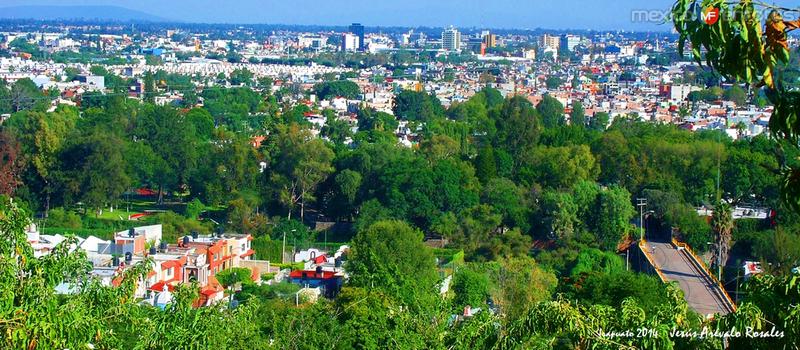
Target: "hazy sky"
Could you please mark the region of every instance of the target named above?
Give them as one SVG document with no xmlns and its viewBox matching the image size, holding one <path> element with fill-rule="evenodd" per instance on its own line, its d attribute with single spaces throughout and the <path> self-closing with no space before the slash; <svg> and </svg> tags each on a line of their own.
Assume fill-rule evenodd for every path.
<svg viewBox="0 0 800 350">
<path fill-rule="evenodd" d="M 59 0 L 0 0 L 0 6 L 43 5 L 115 5 L 145 12 L 168 19 L 189 22 L 245 23 L 346 25 L 352 22 L 360 22 L 368 26 L 440 26 L 454 25 L 464 27 L 516 28 L 578 29 L 670 30 L 670 26 L 651 22 L 633 21 L 632 12 L 638 10 L 666 12 L 674 1 L 668 0 L 434 0 L 280 0 Z M 777 4 L 792 7 L 800 6 L 800 0 L 777 0 Z M 653 12 L 653 18 L 659 18 L 658 12 Z"/>
</svg>

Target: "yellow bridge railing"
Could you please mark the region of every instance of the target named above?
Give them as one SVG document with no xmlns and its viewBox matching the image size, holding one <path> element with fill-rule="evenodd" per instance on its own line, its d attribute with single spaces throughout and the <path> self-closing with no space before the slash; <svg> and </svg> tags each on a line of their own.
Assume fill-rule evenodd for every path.
<svg viewBox="0 0 800 350">
<path fill-rule="evenodd" d="M 689 245 L 683 242 L 679 242 L 674 238 L 672 238 L 672 243 L 676 248 L 680 248 L 687 252 L 692 259 L 710 278 L 713 282 L 717 284 L 723 295 L 727 300 L 731 307 L 732 311 L 736 311 L 737 307 L 735 303 L 725 289 L 724 286 L 710 270 L 706 264 L 696 255 Z"/>
<path fill-rule="evenodd" d="M 644 238 L 639 241 L 639 247 L 642 252 L 653 267 L 656 272 L 663 283 L 668 283 L 666 278 L 661 271 L 660 267 L 657 266 L 655 259 L 647 249 L 647 242 Z"/>
</svg>

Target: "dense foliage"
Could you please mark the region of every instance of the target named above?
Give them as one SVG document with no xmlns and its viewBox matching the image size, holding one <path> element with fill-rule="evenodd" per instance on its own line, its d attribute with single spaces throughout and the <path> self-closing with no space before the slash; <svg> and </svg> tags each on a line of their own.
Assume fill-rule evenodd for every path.
<svg viewBox="0 0 800 350">
<path fill-rule="evenodd" d="M 621 348 L 720 348 L 720 340 L 671 338 L 670 330 L 723 329 L 733 324 L 766 329 L 770 322 L 797 326 L 791 268 L 797 264 L 799 218 L 777 200 L 781 185 L 773 142 L 764 136 L 735 141 L 719 133 L 697 132 L 600 113 L 581 121 L 581 113 L 567 114 L 559 101 L 547 96 L 537 107 L 523 96 L 503 97 L 499 91 L 487 87 L 466 101 L 445 109 L 434 95 L 412 91 L 398 93 L 394 116 L 362 107 L 356 133 L 330 110 L 279 102 L 277 95 L 305 97 L 302 92 L 257 90 L 246 72 L 237 72 L 237 88 L 200 90 L 204 105 L 164 106 L 113 95 L 98 95 L 79 107 L 60 106 L 51 112 L 30 95 L 2 108 L 14 113 L 0 128 L 0 179 L 10 179 L 0 211 L 0 287 L 3 295 L 0 328 L 8 348 L 185 348 L 195 344 L 209 348 Z M 132 223 L 109 212 L 130 206 L 131 195 L 155 211 L 142 221 L 163 224 L 165 239 L 172 241 L 189 232 L 210 233 L 220 229 L 253 234 L 259 258 L 280 260 L 285 236 L 289 251 L 323 240 L 308 227 L 322 220 L 336 221 L 352 249 L 345 264 L 351 277 L 335 300 L 295 306 L 295 288 L 287 284 L 255 285 L 243 271 L 230 271 L 220 277 L 240 306 L 192 309 L 197 286 L 181 286 L 166 311 L 137 303 L 131 292 L 144 268 L 133 269 L 124 279 L 123 288 L 109 288 L 85 277 L 88 266 L 80 251 L 70 251 L 67 243 L 45 257 L 33 258 L 22 229 L 36 212 L 50 230 L 83 234 L 123 229 Z M 626 270 L 617 250 L 621 243 L 635 237 L 636 197 L 649 198 L 648 236 L 665 238 L 674 233 L 702 252 L 715 233 L 721 244 L 731 244 L 737 258 L 773 262 L 776 277 L 754 278 L 746 287 L 778 294 L 785 285 L 786 304 L 749 296 L 734 315 L 707 321 L 689 309 L 678 289 L 651 276 Z M 776 220 L 732 227 L 717 219 L 713 227 L 696 213 L 695 206 L 718 203 L 718 195 L 734 205 L 744 203 L 777 208 Z M 616 339 L 598 332 L 624 331 L 641 325 L 657 331 L 653 337 Z M 347 81 L 318 85 L 313 89 L 335 95 L 358 94 Z M 437 254 L 423 243 L 423 237 L 436 238 L 457 254 Z M 415 136 L 412 148 L 399 145 L 396 132 L 401 123 Z M 305 119 L 308 111 L 325 115 L 329 123 L 319 131 Z M 55 285 L 77 282 L 77 295 L 55 295 Z M 0 95 L 30 88 L 21 82 L 0 87 Z M 471 317 L 458 317 L 467 306 L 480 311 Z M 788 336 L 768 344 L 793 344 Z M 788 148 L 786 159 L 797 158 Z"/>
</svg>

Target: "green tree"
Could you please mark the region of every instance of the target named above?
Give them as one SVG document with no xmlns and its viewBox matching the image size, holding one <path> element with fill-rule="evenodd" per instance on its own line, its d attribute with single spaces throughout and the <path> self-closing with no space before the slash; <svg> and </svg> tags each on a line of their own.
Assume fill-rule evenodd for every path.
<svg viewBox="0 0 800 350">
<path fill-rule="evenodd" d="M 500 149 L 506 150 L 513 160 L 512 170 L 516 171 L 519 165 L 519 158 L 523 152 L 538 142 L 541 131 L 541 125 L 540 116 L 528 100 L 520 96 L 515 96 L 504 101 L 502 105 L 492 110 L 489 116 L 494 120 L 497 125 L 497 131 L 496 140 L 494 144 L 496 155 Z"/>
<path fill-rule="evenodd" d="M 192 124 L 196 132 L 196 134 L 204 140 L 208 140 L 212 138 L 213 133 L 215 126 L 213 117 L 206 109 L 200 108 L 194 108 L 188 111 L 185 117 L 188 123 Z"/>
<path fill-rule="evenodd" d="M 747 102 L 748 97 L 747 96 L 747 92 L 738 85 L 733 85 L 732 87 L 724 91 L 723 98 L 727 101 L 733 102 L 738 106 L 744 106 Z"/>
<path fill-rule="evenodd" d="M 575 126 L 584 127 L 586 123 L 585 113 L 585 109 L 580 101 L 575 101 L 572 105 L 572 110 L 570 114 L 570 124 Z"/>
<path fill-rule="evenodd" d="M 495 285 L 491 293 L 494 300 L 509 320 L 516 320 L 538 304 L 549 300 L 557 285 L 557 280 L 554 274 L 539 266 L 532 258 L 524 256 L 519 258 L 508 259 L 501 261 L 498 268 L 489 274 Z"/>
<path fill-rule="evenodd" d="M 631 226 L 630 222 L 635 214 L 635 210 L 631 202 L 631 196 L 629 192 L 623 188 L 618 186 L 612 186 L 601 192 L 599 196 L 599 209 L 596 215 L 596 232 L 601 247 L 606 250 L 615 250 L 618 244 L 622 238 L 626 237 L 631 230 Z"/>
<path fill-rule="evenodd" d="M 475 163 L 476 177 L 484 184 L 497 176 L 497 166 L 494 154 L 494 149 L 490 144 L 480 149 L 476 158 L 475 159 Z"/>
<path fill-rule="evenodd" d="M 253 282 L 250 269 L 238 267 L 231 267 L 233 268 L 226 269 L 215 274 L 215 276 L 222 286 L 226 288 L 231 288 L 237 285 Z"/>
<path fill-rule="evenodd" d="M 129 188 L 130 178 L 126 171 L 126 166 L 123 154 L 123 142 L 112 135 L 92 134 L 68 144 L 59 156 L 61 164 L 58 177 L 60 186 L 65 188 L 67 197 L 75 201 L 81 201 L 89 208 L 95 209 L 99 214 L 99 209 L 108 204 L 113 205 L 124 191 Z"/>
<path fill-rule="evenodd" d="M 330 140 L 336 145 L 342 146 L 346 141 L 346 140 L 352 138 L 353 134 L 351 125 L 345 120 L 339 120 L 332 112 L 331 114 L 327 116 L 325 126 L 321 129 L 320 134 Z"/>
<path fill-rule="evenodd" d="M 321 99 L 325 100 L 337 97 L 343 97 L 347 99 L 357 99 L 361 92 L 359 86 L 354 82 L 346 80 L 326 82 L 315 84 L 313 88 L 316 95 Z"/>
<path fill-rule="evenodd" d="M 157 94 L 155 78 L 152 72 L 148 71 L 144 73 L 143 80 L 143 86 L 142 97 L 145 102 L 152 103 L 154 102 L 156 94 Z"/>
<path fill-rule="evenodd" d="M 20 179 L 23 168 L 23 161 L 21 157 L 21 153 L 19 144 L 13 136 L 4 130 L 0 130 L 0 195 L 11 196 L 16 189 L 21 183 Z"/>
<path fill-rule="evenodd" d="M 564 113 L 564 107 L 562 103 L 550 95 L 544 95 L 542 100 L 536 107 L 538 112 L 542 117 L 542 123 L 545 128 L 554 128 L 558 126 L 566 124 Z"/>
<path fill-rule="evenodd" d="M 463 307 L 468 306 L 475 308 L 483 307 L 489 295 L 489 279 L 487 275 L 473 270 L 467 266 L 457 269 L 452 281 L 452 288 L 454 295 L 453 303 L 457 311 Z"/>
<path fill-rule="evenodd" d="M 362 175 L 355 171 L 349 169 L 345 169 L 335 176 L 334 180 L 336 189 L 335 190 L 336 196 L 335 202 L 330 204 L 340 210 L 336 211 L 347 214 L 343 214 L 348 218 L 352 217 L 357 207 L 358 201 L 360 198 L 359 194 L 361 190 L 363 179 Z"/>
<path fill-rule="evenodd" d="M 545 236 L 541 238 L 554 239 L 558 239 L 563 242 L 574 238 L 576 234 L 576 227 L 578 223 L 578 216 L 577 218 L 578 209 L 572 197 L 569 193 L 554 191 L 547 191 L 542 194 L 540 201 L 541 221 Z"/>
<path fill-rule="evenodd" d="M 609 114 L 605 112 L 596 112 L 594 116 L 590 120 L 589 125 L 592 130 L 605 131 L 609 124 L 610 118 Z"/>
<path fill-rule="evenodd" d="M 536 183 L 548 188 L 568 188 L 579 181 L 584 180 L 596 180 L 599 174 L 598 165 L 588 146 L 582 145 L 578 146 L 558 147 L 533 147 L 523 154 L 520 161 L 522 164 L 518 176 L 520 182 L 529 185 Z"/>
<path fill-rule="evenodd" d="M 395 96 L 394 109 L 394 115 L 398 116 L 400 119 L 412 121 L 420 121 L 424 122 L 443 117 L 444 115 L 444 110 L 440 102 L 436 96 L 421 92 L 405 90 Z"/>
<path fill-rule="evenodd" d="M 551 90 L 553 90 L 557 89 L 563 84 L 563 80 L 561 78 L 554 76 L 548 76 L 545 82 L 546 87 Z"/>
<path fill-rule="evenodd" d="M 11 87 L 9 96 L 13 112 L 17 112 L 30 109 L 37 103 L 37 99 L 41 98 L 43 94 L 34 82 L 28 78 L 24 78 L 15 82 Z"/>
<path fill-rule="evenodd" d="M 351 249 L 346 266 L 351 278 L 351 285 L 367 288 L 377 288 L 396 298 L 405 305 L 413 308 L 433 302 L 432 298 L 436 298 L 436 285 L 438 278 L 435 269 L 434 258 L 430 249 L 423 244 L 423 236 L 421 232 L 412 228 L 407 224 L 401 221 L 378 221 L 365 230 L 357 233 L 351 245 Z"/>
<path fill-rule="evenodd" d="M 304 218 L 306 204 L 312 203 L 316 200 L 315 193 L 317 186 L 325 180 L 334 170 L 332 163 L 335 154 L 321 139 L 312 139 L 308 130 L 302 130 L 295 126 L 282 128 L 272 137 L 276 153 L 273 157 L 273 162 L 272 166 L 273 172 L 271 177 L 273 190 L 280 202 L 289 209 L 288 217 L 289 219 L 296 206 L 300 205 L 300 219 Z"/>
<path fill-rule="evenodd" d="M 58 155 L 66 141 L 68 136 L 74 129 L 77 122 L 77 114 L 70 110 L 64 110 L 53 113 L 31 112 L 16 113 L 5 124 L 20 143 L 21 153 L 23 160 L 27 166 L 25 177 L 28 186 L 43 197 L 45 214 L 50 210 L 50 198 L 54 191 L 54 175 L 58 162 Z"/>
<path fill-rule="evenodd" d="M 201 214 L 206 210 L 206 206 L 198 198 L 194 198 L 193 200 L 186 204 L 186 217 L 192 219 L 198 219 Z"/>
<path fill-rule="evenodd" d="M 198 142 L 196 132 L 192 124 L 174 109 L 169 107 L 163 107 L 145 106 L 135 122 L 134 135 L 149 145 L 156 154 L 163 160 L 162 167 L 154 172 L 156 184 L 158 185 L 159 195 L 158 202 L 162 204 L 164 191 L 177 189 L 181 185 L 188 183 L 191 173 L 196 166 L 199 156 L 197 144 Z"/>
<path fill-rule="evenodd" d="M 124 157 L 127 164 L 127 171 L 132 181 L 132 185 L 143 185 L 148 186 L 157 184 L 157 172 L 166 167 L 165 160 L 155 153 L 150 145 L 143 142 L 129 142 L 124 152 Z"/>
<path fill-rule="evenodd" d="M 723 201 L 722 201 L 714 207 L 712 216 L 711 225 L 716 236 L 715 248 L 712 254 L 712 261 L 720 270 L 727 262 L 729 253 L 732 242 L 732 232 L 734 228 L 734 223 L 731 206 Z"/>
<path fill-rule="evenodd" d="M 531 212 L 532 202 L 529 193 L 523 188 L 516 185 L 510 180 L 503 178 L 496 178 L 487 182 L 483 190 L 481 197 L 483 202 L 493 206 L 502 216 L 502 221 L 503 225 L 509 228 L 518 228 L 524 232 L 528 232 L 531 226 L 528 221 Z"/>
<path fill-rule="evenodd" d="M 252 85 L 253 81 L 254 74 L 246 68 L 242 68 L 240 69 L 236 69 L 231 72 L 228 79 L 231 85 Z"/>
</svg>

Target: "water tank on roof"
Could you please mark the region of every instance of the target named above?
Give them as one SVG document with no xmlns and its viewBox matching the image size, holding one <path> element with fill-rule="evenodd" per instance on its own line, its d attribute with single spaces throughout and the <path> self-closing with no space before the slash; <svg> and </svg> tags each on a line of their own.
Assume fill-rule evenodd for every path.
<svg viewBox="0 0 800 350">
<path fill-rule="evenodd" d="M 112 257 L 112 266 L 116 267 L 120 265 L 120 261 L 119 256 L 116 256 L 116 255 Z"/>
<path fill-rule="evenodd" d="M 132 260 L 132 253 L 130 252 L 126 252 L 125 255 L 125 261 L 126 263 L 130 263 Z"/>
<path fill-rule="evenodd" d="M 157 248 L 155 246 L 151 246 L 153 247 L 150 247 L 149 252 L 150 255 L 154 255 L 157 254 Z"/>
<path fill-rule="evenodd" d="M 128 236 L 131 237 L 135 237 L 135 230 L 134 228 L 130 228 L 128 231 Z"/>
<path fill-rule="evenodd" d="M 188 236 L 184 236 L 183 239 L 183 244 L 184 246 L 188 244 L 190 241 L 190 237 Z"/>
<path fill-rule="evenodd" d="M 191 235 L 192 239 L 197 239 L 199 235 L 197 231 L 191 231 Z"/>
</svg>

